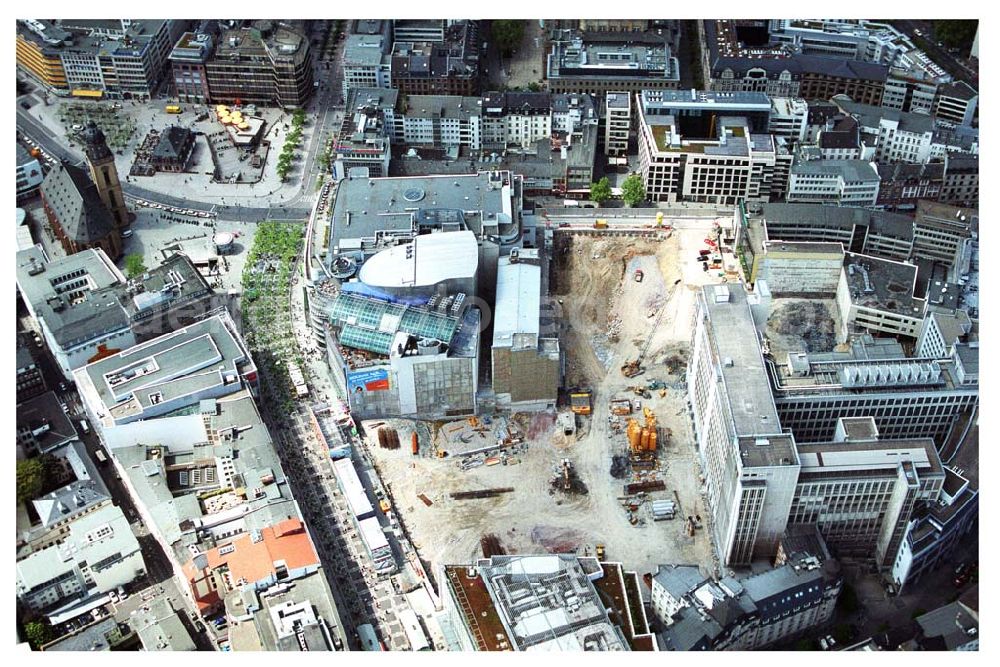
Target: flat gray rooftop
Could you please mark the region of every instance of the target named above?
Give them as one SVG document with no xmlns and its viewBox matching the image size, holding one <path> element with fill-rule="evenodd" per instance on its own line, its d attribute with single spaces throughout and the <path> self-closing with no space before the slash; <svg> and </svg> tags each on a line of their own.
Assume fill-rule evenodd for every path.
<svg viewBox="0 0 1000 667">
<path fill-rule="evenodd" d="M 626 109 L 630 108 L 630 93 L 622 92 L 609 92 L 606 96 L 606 103 L 609 108 L 620 109 Z"/>
<path fill-rule="evenodd" d="M 780 433 L 780 426 L 758 341 L 755 337 L 755 329 L 745 288 L 735 285 L 704 286 L 702 295 L 707 306 L 712 341 L 721 370 L 727 399 L 737 436 L 750 436 L 776 434 Z"/>
<path fill-rule="evenodd" d="M 650 107 L 662 107 L 682 109 L 693 108 L 703 108 L 717 110 L 758 108 L 764 111 L 769 111 L 771 107 L 771 100 L 766 94 L 759 92 L 720 92 L 689 89 L 690 90 L 645 90 L 640 93 L 643 105 Z"/>
<path fill-rule="evenodd" d="M 466 97 L 454 95 L 408 95 L 406 99 L 406 108 L 403 113 L 408 117 L 419 118 L 458 118 L 467 119 L 482 112 L 482 99 L 478 97 Z"/>
<path fill-rule="evenodd" d="M 766 241 L 765 246 L 769 252 L 814 253 L 818 255 L 831 254 L 840 254 L 844 252 L 843 244 L 836 242 L 818 242 L 796 241 Z"/>
<path fill-rule="evenodd" d="M 36 316 L 43 319 L 57 342 L 66 347 L 88 340 L 106 332 L 119 330 L 128 326 L 128 316 L 111 291 L 101 289 L 119 283 L 121 276 L 104 253 L 89 249 L 48 262 L 41 248 L 34 246 L 17 253 L 16 266 L 17 284 Z"/>
<path fill-rule="evenodd" d="M 342 252 L 352 247 L 350 241 L 355 241 L 359 250 L 361 241 L 376 242 L 378 237 L 392 233 L 415 233 L 421 225 L 442 226 L 447 231 L 471 230 L 479 237 L 491 227 L 498 225 L 499 233 L 505 235 L 515 232 L 511 199 L 504 196 L 506 189 L 497 178 L 491 178 L 490 174 L 483 172 L 473 175 L 373 178 L 365 177 L 350 177 L 341 181 L 333 213 L 331 247 L 339 246 Z M 453 218 L 451 211 L 462 214 Z"/>
<path fill-rule="evenodd" d="M 841 175 L 845 181 L 854 182 L 879 182 L 878 174 L 872 163 L 862 160 L 821 160 L 810 160 L 794 164 L 790 169 L 790 174 L 812 174 Z"/>
<path fill-rule="evenodd" d="M 844 270 L 853 303 L 860 306 L 882 310 L 912 317 L 918 317 L 923 313 L 924 300 L 912 297 L 918 269 L 915 265 L 870 256 L 851 253 L 845 253 Z"/>
<path fill-rule="evenodd" d="M 381 63 L 388 50 L 385 37 L 381 35 L 354 34 L 348 36 L 345 41 L 343 61 L 346 66 L 376 66 Z"/>
<path fill-rule="evenodd" d="M 86 366 L 84 371 L 89 378 L 102 404 L 118 418 L 138 413 L 154 404 L 169 401 L 207 387 L 226 383 L 225 375 L 238 376 L 243 365 L 252 361 L 242 342 L 230 328 L 231 318 L 215 316 L 162 336 Z"/>
<path fill-rule="evenodd" d="M 877 127 L 881 120 L 897 122 L 899 131 L 919 134 L 932 132 L 935 127 L 935 120 L 930 115 L 902 111 L 871 105 L 856 103 L 849 97 L 845 95 L 838 95 L 831 98 L 833 102 L 845 112 L 857 118 L 863 127 Z"/>
<path fill-rule="evenodd" d="M 843 231 L 852 234 L 855 226 L 859 225 L 868 227 L 869 233 L 906 240 L 913 239 L 913 218 L 902 214 L 868 210 L 854 207 L 837 207 L 818 204 L 780 203 L 763 204 L 761 214 L 767 225 L 793 225 Z M 786 240 L 798 240 L 793 237 Z"/>
<path fill-rule="evenodd" d="M 849 473 L 861 470 L 894 470 L 899 463 L 906 461 L 914 463 L 921 474 L 943 474 L 943 469 L 933 438 L 917 438 L 913 439 L 838 443 L 817 443 L 796 445 L 803 466 L 799 475 L 828 475 L 844 472 Z"/>
<path fill-rule="evenodd" d="M 798 461 L 795 442 L 790 435 L 769 435 L 764 437 L 750 437 L 744 436 L 738 438 L 738 446 L 743 467 L 747 468 L 770 467 L 784 465 L 795 465 Z"/>
</svg>

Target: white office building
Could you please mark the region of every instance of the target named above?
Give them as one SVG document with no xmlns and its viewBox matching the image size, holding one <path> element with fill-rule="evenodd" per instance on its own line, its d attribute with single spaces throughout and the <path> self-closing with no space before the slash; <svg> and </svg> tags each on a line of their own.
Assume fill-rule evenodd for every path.
<svg viewBox="0 0 1000 667">
<path fill-rule="evenodd" d="M 692 355 L 687 371 L 689 399 L 693 415 L 694 429 L 703 471 L 714 539 L 720 561 L 726 565 L 749 564 L 753 559 L 772 556 L 785 527 L 799 469 L 794 437 L 781 430 L 758 341 L 746 342 L 745 335 L 756 335 L 750 304 L 751 298 L 741 285 L 706 286 L 698 297 Z"/>
<path fill-rule="evenodd" d="M 862 160 L 820 160 L 801 160 L 790 168 L 787 202 L 792 203 L 814 203 L 838 206 L 874 206 L 877 200 L 880 180 L 877 171 L 872 163 Z"/>
</svg>

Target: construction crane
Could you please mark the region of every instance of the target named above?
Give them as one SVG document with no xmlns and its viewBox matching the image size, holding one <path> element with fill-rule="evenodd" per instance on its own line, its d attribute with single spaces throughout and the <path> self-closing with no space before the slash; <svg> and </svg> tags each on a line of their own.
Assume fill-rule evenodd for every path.
<svg viewBox="0 0 1000 667">
<path fill-rule="evenodd" d="M 636 359 L 632 361 L 626 361 L 621 367 L 621 372 L 625 377 L 630 378 L 641 374 L 644 370 L 641 365 L 650 346 L 653 338 L 658 329 L 660 324 L 667 309 L 666 307 L 679 283 L 675 282 L 668 292 L 661 308 L 643 345 L 640 350 Z"/>
</svg>

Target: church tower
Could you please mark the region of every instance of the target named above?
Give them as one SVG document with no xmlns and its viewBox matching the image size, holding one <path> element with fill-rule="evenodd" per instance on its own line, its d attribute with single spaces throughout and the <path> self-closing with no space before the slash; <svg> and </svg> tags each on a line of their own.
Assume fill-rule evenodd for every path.
<svg viewBox="0 0 1000 667">
<path fill-rule="evenodd" d="M 92 180 L 96 186 L 101 199 L 106 206 L 119 230 L 127 227 L 130 223 L 130 217 L 125 202 L 112 151 L 108 148 L 104 133 L 94 122 L 90 121 L 81 133 L 85 144 L 85 150 L 90 170 Z"/>
</svg>

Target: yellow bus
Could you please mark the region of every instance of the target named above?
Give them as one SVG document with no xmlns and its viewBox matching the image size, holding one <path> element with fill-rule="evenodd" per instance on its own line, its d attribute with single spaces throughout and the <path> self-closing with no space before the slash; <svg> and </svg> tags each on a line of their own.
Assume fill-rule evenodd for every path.
<svg viewBox="0 0 1000 667">
<path fill-rule="evenodd" d="M 165 107 L 166 113 L 173 114 L 177 114 L 181 113 L 182 109 L 179 105 L 169 105 Z"/>
</svg>

